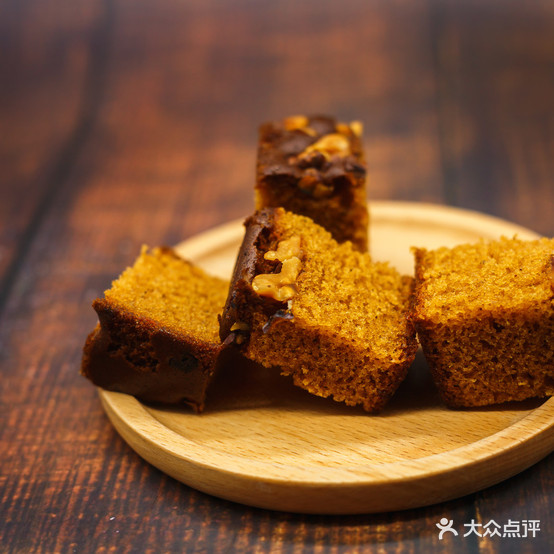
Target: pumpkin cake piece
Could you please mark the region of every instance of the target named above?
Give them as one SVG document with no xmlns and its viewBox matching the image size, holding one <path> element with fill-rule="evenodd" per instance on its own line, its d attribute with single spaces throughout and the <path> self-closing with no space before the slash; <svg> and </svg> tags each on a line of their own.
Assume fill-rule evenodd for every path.
<svg viewBox="0 0 554 554">
<path fill-rule="evenodd" d="M 228 298 L 221 320 L 221 339 L 235 342 L 246 357 L 267 367 L 278 366 L 284 375 L 291 375 L 295 384 L 318 396 L 329 397 L 349 405 L 362 405 L 366 411 L 375 412 L 382 409 L 405 377 L 417 350 L 415 332 L 407 317 L 411 292 L 412 279 L 401 275 L 386 263 L 373 263 L 368 254 L 356 251 L 350 242 L 338 244 L 325 229 L 306 217 L 288 212 L 281 208 L 268 208 L 256 213 L 245 221 L 246 232 L 237 260 Z"/>
<path fill-rule="evenodd" d="M 93 306 L 99 316 L 99 323 L 87 339 L 84 349 L 81 373 L 96 385 L 108 390 L 127 393 L 147 402 L 174 403 L 185 403 L 202 412 L 207 389 L 214 375 L 222 346 L 218 334 L 218 316 L 225 302 L 228 290 L 228 282 L 211 276 L 180 257 L 169 248 L 156 248 L 150 251 L 144 246 L 142 252 L 132 267 L 126 269 L 102 298 L 94 301 Z"/>
<path fill-rule="evenodd" d="M 309 217 L 329 231 L 338 242 L 351 241 L 357 250 L 368 251 L 368 216 L 366 190 L 366 167 L 362 147 L 362 126 L 360 122 L 342 123 L 331 117 L 323 116 L 299 116 L 288 117 L 282 121 L 264 123 L 260 128 L 257 161 L 257 176 L 255 190 L 255 209 L 260 210 L 266 207 L 283 207 L 287 210 Z"/>
<path fill-rule="evenodd" d="M 414 248 L 416 286 L 413 318 L 422 348 L 439 391 L 446 404 L 457 408 L 492 405 L 508 401 L 518 401 L 530 398 L 551 396 L 554 392 L 554 240 L 545 238 L 532 241 L 502 238 L 496 241 L 486 241 L 433 250 Z"/>
</svg>

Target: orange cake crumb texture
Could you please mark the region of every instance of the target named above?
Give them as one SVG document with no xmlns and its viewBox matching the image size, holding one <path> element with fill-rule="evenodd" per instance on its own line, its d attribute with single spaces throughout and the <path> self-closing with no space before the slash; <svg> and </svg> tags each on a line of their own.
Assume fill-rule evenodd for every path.
<svg viewBox="0 0 554 554">
<path fill-rule="evenodd" d="M 99 323 L 87 340 L 84 348 L 81 373 L 96 385 L 109 390 L 131 394 L 142 400 L 167 403 L 189 403 L 197 412 L 203 409 L 206 390 L 213 377 L 221 348 L 218 319 L 227 294 L 228 282 L 211 276 L 178 256 L 170 248 L 155 248 L 150 252 L 145 246 L 133 266 L 126 269 L 102 298 L 95 300 L 93 306 L 98 315 Z"/>
<path fill-rule="evenodd" d="M 167 249 L 156 248 L 151 252 L 144 246 L 141 254 L 132 267 L 126 269 L 105 293 L 105 298 L 114 304 L 134 313 L 138 317 L 144 317 L 157 321 L 161 327 L 166 328 L 179 335 L 185 334 L 207 342 L 219 343 L 217 316 L 225 302 L 229 282 L 209 275 L 199 268 L 174 255 Z"/>
<path fill-rule="evenodd" d="M 545 238 L 533 241 L 503 238 L 497 241 L 487 241 L 436 250 L 414 249 L 416 264 L 416 282 L 415 305 L 413 317 L 423 350 L 443 399 L 452 407 L 480 406 L 515 400 L 548 396 L 554 394 L 554 240 Z"/>
</svg>

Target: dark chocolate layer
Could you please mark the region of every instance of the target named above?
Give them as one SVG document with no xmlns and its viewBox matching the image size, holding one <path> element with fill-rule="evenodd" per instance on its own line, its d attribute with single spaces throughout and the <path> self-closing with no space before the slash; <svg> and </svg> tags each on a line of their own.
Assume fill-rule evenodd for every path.
<svg viewBox="0 0 554 554">
<path fill-rule="evenodd" d="M 185 403 L 191 406 L 197 411 L 202 411 L 208 386 L 213 378 L 218 356 L 222 346 L 218 344 L 210 344 L 177 335 L 168 330 L 157 327 L 155 323 L 147 319 L 139 320 L 129 313 L 110 305 L 107 300 L 97 300 L 94 304 L 100 322 L 85 343 L 81 373 L 96 385 L 107 390 L 130 394 L 143 401 L 168 404 Z M 125 340 L 120 339 L 121 332 L 125 334 Z"/>
<path fill-rule="evenodd" d="M 254 292 L 251 285 L 253 279 L 257 274 L 268 272 L 268 263 L 263 257 L 265 252 L 276 247 L 279 238 L 273 235 L 276 212 L 275 208 L 267 208 L 257 212 L 244 221 L 245 233 L 236 261 L 230 285 L 228 297 L 222 314 L 220 318 L 220 340 L 228 342 L 232 339 L 231 335 L 236 331 L 232 328 L 238 323 L 246 323 L 239 320 L 239 314 L 250 313 L 250 309 L 246 310 L 241 307 L 246 304 L 262 306 L 263 310 L 268 312 L 268 318 L 281 307 L 282 303 L 261 297 Z M 247 330 L 238 330 L 245 338 L 248 334 Z"/>
</svg>

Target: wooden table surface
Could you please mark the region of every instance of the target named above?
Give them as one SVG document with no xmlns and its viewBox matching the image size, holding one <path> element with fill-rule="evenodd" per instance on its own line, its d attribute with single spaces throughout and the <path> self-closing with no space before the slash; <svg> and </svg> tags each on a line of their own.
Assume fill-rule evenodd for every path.
<svg viewBox="0 0 554 554">
<path fill-rule="evenodd" d="M 8 0 L 0 6 L 0 432 L 0 552 L 546 552 L 553 549 L 554 459 L 552 455 L 515 477 L 479 493 L 430 507 L 377 515 L 331 516 L 297 515 L 251 508 L 210 497 L 172 480 L 140 459 L 115 432 L 102 411 L 96 390 L 78 374 L 83 341 L 97 319 L 89 304 L 136 255 L 142 244 L 172 244 L 252 211 L 256 129 L 262 121 L 299 113 L 325 113 L 362 121 L 370 177 L 369 198 L 451 205 L 492 214 L 554 237 L 554 8 L 549 0 L 522 2 L 503 0 L 318 0 L 186 0 L 80 0 Z M 541 521 L 535 538 L 438 536 L 437 522 L 445 516 L 460 529 L 468 522 Z"/>
</svg>

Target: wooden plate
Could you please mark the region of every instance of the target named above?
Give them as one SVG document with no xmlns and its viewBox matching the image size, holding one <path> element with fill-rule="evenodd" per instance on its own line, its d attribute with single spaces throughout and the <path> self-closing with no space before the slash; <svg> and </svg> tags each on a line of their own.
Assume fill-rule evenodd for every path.
<svg viewBox="0 0 554 554">
<path fill-rule="evenodd" d="M 215 496 L 263 508 L 310 513 L 363 513 L 389 511 L 427 505 L 468 494 L 503 480 L 531 466 L 554 449 L 554 399 L 505 405 L 499 407 L 461 411 L 448 410 L 441 404 L 431 382 L 424 358 L 419 354 L 407 378 L 383 413 L 373 416 L 326 399 L 317 398 L 293 386 L 289 380 L 272 371 L 228 357 L 225 373 L 214 384 L 204 413 L 199 416 L 185 409 L 152 407 L 124 394 L 100 391 L 102 403 L 115 428 L 140 456 L 175 479 Z M 402 271 L 413 272 L 410 245 L 432 247 L 516 234 L 523 238 L 536 238 L 532 231 L 480 214 L 437 206 L 405 203 L 374 202 L 371 206 L 371 240 L 375 259 L 388 259 Z M 243 233 L 241 222 L 232 222 L 180 244 L 179 251 L 214 273 L 229 278 Z"/>
</svg>

